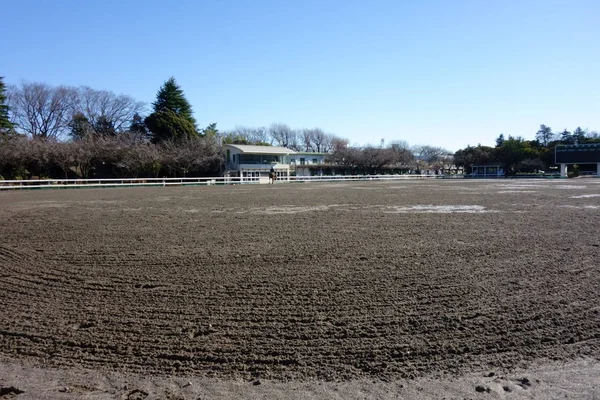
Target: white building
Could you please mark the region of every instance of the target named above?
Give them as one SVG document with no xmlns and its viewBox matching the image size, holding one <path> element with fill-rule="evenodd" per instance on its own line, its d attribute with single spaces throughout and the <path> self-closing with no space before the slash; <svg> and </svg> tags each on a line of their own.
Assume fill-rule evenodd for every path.
<svg viewBox="0 0 600 400">
<path fill-rule="evenodd" d="M 296 152 L 295 154 L 290 156 L 290 163 L 292 170 L 295 170 L 297 176 L 311 176 L 311 170 L 315 172 L 318 175 L 322 175 L 322 170 L 321 170 L 315 166 L 324 165 L 327 154 L 326 153 L 306 152 Z"/>
<path fill-rule="evenodd" d="M 290 157 L 295 156 L 296 152 L 290 149 L 283 147 L 248 145 L 224 144 L 225 158 L 225 176 L 236 177 L 241 177 L 243 181 L 263 183 L 269 183 L 269 171 L 274 168 L 279 180 L 289 180 L 291 167 L 290 162 Z"/>
</svg>

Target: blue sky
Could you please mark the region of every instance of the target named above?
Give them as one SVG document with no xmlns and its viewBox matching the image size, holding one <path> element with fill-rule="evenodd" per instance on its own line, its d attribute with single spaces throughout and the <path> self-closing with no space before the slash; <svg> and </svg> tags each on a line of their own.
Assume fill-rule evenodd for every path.
<svg viewBox="0 0 600 400">
<path fill-rule="evenodd" d="M 221 130 L 239 125 L 266 126 L 273 122 L 284 122 L 295 128 L 318 127 L 361 144 L 404 139 L 411 144 L 432 144 L 456 150 L 470 144 L 492 144 L 499 133 L 532 137 L 542 122 L 557 131 L 578 126 L 600 131 L 600 2 L 596 0 L 458 0 L 288 1 L 256 0 L 104 1 L 41 1 L 24 0 L 5 2 L 2 7 L 0 75 L 9 83 L 40 80 L 54 85 L 84 85 L 130 95 L 151 104 L 160 85 L 174 75 L 192 104 L 200 127 L 216 121 Z"/>
</svg>

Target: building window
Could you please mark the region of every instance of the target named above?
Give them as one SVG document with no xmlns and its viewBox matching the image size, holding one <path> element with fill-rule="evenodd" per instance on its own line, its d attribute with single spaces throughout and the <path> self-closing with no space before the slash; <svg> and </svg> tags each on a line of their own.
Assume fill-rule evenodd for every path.
<svg viewBox="0 0 600 400">
<path fill-rule="evenodd" d="M 239 154 L 238 157 L 238 162 L 241 164 L 271 164 L 280 163 L 282 157 L 278 155 L 266 154 Z"/>
<path fill-rule="evenodd" d="M 314 158 L 312 161 L 313 164 L 318 164 L 318 159 Z"/>
<path fill-rule="evenodd" d="M 305 158 L 300 158 L 300 165 L 305 165 L 306 163 L 306 162 Z"/>
</svg>

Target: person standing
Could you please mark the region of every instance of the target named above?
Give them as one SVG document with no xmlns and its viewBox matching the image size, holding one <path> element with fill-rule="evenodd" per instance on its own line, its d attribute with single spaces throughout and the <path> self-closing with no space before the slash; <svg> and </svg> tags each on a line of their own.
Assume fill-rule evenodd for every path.
<svg viewBox="0 0 600 400">
<path fill-rule="evenodd" d="M 273 184 L 274 184 L 275 178 L 276 180 L 276 175 L 274 167 L 272 166 L 269 173 L 270 183 Z"/>
</svg>

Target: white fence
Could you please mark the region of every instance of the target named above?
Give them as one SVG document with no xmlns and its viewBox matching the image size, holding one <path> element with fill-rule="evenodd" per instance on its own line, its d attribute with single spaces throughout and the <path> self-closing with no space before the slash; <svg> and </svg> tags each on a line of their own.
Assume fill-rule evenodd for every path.
<svg viewBox="0 0 600 400">
<path fill-rule="evenodd" d="M 47 180 L 0 180 L 0 190 L 40 189 L 49 188 L 63 189 L 68 188 L 120 187 L 153 186 L 197 186 L 220 185 L 253 184 L 260 184 L 251 178 L 231 177 L 192 177 L 190 178 L 126 178 L 96 179 L 69 179 Z M 424 179 L 447 178 L 453 176 L 419 175 L 339 175 L 337 176 L 301 176 L 284 179 L 276 180 L 275 184 L 288 183 L 360 181 Z M 459 174 L 456 178 L 463 178 Z"/>
</svg>

